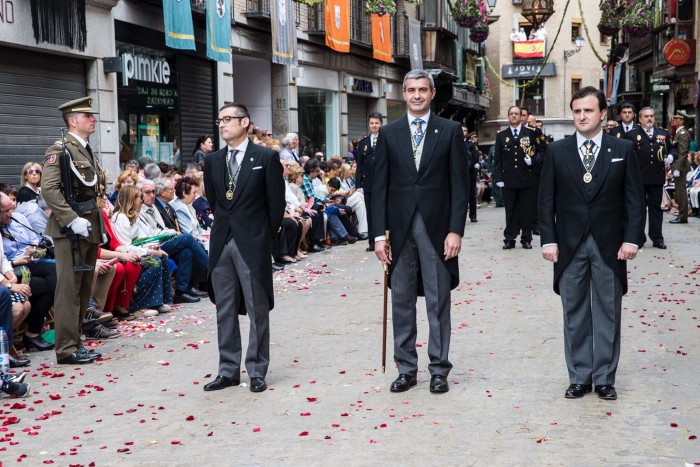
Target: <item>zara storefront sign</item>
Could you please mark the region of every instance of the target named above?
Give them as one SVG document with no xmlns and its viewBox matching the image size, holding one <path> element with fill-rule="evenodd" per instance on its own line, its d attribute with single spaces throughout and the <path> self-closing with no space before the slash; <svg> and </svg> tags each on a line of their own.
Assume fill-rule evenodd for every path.
<svg viewBox="0 0 700 467">
<path fill-rule="evenodd" d="M 134 80 L 154 83 L 159 84 L 169 84 L 170 80 L 170 66 L 164 58 L 154 57 L 150 57 L 139 55 L 133 55 L 129 53 L 122 53 L 121 57 L 122 65 L 122 86 L 129 86 L 129 80 Z"/>
</svg>

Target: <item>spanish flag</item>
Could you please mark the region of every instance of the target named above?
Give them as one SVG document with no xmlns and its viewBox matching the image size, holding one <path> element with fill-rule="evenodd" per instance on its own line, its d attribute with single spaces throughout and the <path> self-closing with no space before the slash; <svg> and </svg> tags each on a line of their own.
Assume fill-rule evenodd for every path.
<svg viewBox="0 0 700 467">
<path fill-rule="evenodd" d="M 392 63 L 392 48 L 390 30 L 390 16 L 386 14 L 381 16 L 372 13 L 371 18 L 372 38 L 373 58 L 382 61 Z"/>
<path fill-rule="evenodd" d="M 544 58 L 545 54 L 545 42 L 540 40 L 533 40 L 535 41 L 530 41 L 514 42 L 514 58 Z"/>
<path fill-rule="evenodd" d="M 338 52 L 348 53 L 350 46 L 350 2 L 347 0 L 324 0 L 325 20 L 326 45 L 330 48 Z"/>
</svg>

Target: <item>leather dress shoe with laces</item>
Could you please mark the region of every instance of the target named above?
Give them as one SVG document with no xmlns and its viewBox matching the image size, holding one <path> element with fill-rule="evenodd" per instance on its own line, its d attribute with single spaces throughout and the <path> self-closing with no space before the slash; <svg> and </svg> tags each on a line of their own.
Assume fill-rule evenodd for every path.
<svg viewBox="0 0 700 467">
<path fill-rule="evenodd" d="M 267 389 L 267 385 L 263 377 L 251 377 L 250 382 L 250 391 L 253 392 L 262 392 L 266 390 Z"/>
<path fill-rule="evenodd" d="M 203 387 L 204 391 L 214 391 L 223 389 L 227 387 L 233 386 L 237 386 L 240 384 L 240 380 L 232 377 L 226 377 L 218 375 L 214 380 L 208 383 Z"/>
<path fill-rule="evenodd" d="M 30 359 L 21 357 L 14 357 L 10 354 L 9 357 L 10 368 L 15 368 L 24 367 L 28 366 L 31 362 Z"/>
<path fill-rule="evenodd" d="M 443 375 L 436 374 L 432 375 L 430 385 L 430 393 L 444 393 L 449 391 L 449 387 L 447 379 L 447 376 Z"/>
<path fill-rule="evenodd" d="M 86 355 L 94 360 L 95 360 L 102 357 L 102 354 L 98 352 L 94 351 L 88 351 L 85 347 L 81 347 L 77 352 L 83 355 Z"/>
<path fill-rule="evenodd" d="M 515 248 L 515 241 L 504 241 L 503 249 L 506 250 Z"/>
<path fill-rule="evenodd" d="M 191 287 L 187 293 L 192 296 L 199 297 L 208 297 L 208 292 L 201 290 L 200 290 L 195 287 Z"/>
<path fill-rule="evenodd" d="M 417 380 L 416 376 L 408 374 L 400 374 L 396 380 L 391 384 L 390 391 L 393 392 L 404 392 L 417 384 Z"/>
<path fill-rule="evenodd" d="M 369 238 L 368 234 L 364 233 L 360 233 L 357 238 L 359 239 L 357 240 L 367 240 Z"/>
<path fill-rule="evenodd" d="M 667 247 L 663 241 L 658 241 L 653 243 L 653 247 L 661 249 L 667 249 Z"/>
<path fill-rule="evenodd" d="M 677 218 L 670 221 L 668 222 L 671 224 L 687 224 L 688 222 L 686 218 L 684 221 L 684 219 Z"/>
<path fill-rule="evenodd" d="M 532 249 L 532 247 L 531 242 L 527 241 L 523 241 L 522 243 L 521 241 L 522 247 L 522 248 L 527 249 Z"/>
<path fill-rule="evenodd" d="M 592 385 L 588 384 L 571 384 L 565 392 L 565 398 L 570 398 L 570 399 L 583 397 L 586 393 L 590 393 L 592 389 Z"/>
<path fill-rule="evenodd" d="M 37 350 L 42 351 L 54 349 L 55 345 L 44 340 L 42 336 L 38 335 L 34 337 L 31 337 L 26 334 L 22 336 L 22 340 L 24 347 L 28 352 L 35 348 Z"/>
<path fill-rule="evenodd" d="M 613 385 L 595 385 L 595 391 L 600 399 L 611 400 L 617 400 L 617 393 Z"/>
<path fill-rule="evenodd" d="M 272 271 L 275 272 L 281 271 L 285 269 L 283 264 L 273 263 L 272 266 Z"/>
<path fill-rule="evenodd" d="M 195 303 L 201 301 L 200 297 L 196 297 L 191 295 L 187 292 L 176 292 L 175 296 L 174 297 L 174 302 L 175 304 L 186 303 Z"/>
<path fill-rule="evenodd" d="M 95 358 L 85 352 L 81 352 L 79 350 L 66 357 L 57 360 L 57 364 L 89 364 L 94 362 Z"/>
</svg>

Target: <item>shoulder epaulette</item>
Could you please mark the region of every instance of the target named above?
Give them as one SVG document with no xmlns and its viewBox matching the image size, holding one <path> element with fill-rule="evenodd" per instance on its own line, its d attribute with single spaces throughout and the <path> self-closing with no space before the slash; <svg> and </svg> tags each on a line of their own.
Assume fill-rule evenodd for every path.
<svg viewBox="0 0 700 467">
<path fill-rule="evenodd" d="M 497 133 L 500 133 L 505 131 L 508 130 L 508 127 L 504 128 L 501 128 L 503 129 L 497 131 Z"/>
</svg>

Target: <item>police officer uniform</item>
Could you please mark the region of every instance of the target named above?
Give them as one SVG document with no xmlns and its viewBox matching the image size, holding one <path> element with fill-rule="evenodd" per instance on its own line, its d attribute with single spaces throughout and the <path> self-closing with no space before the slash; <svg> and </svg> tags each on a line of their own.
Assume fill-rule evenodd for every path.
<svg viewBox="0 0 700 467">
<path fill-rule="evenodd" d="M 472 132 L 467 135 L 465 143 L 468 157 L 467 164 L 468 168 L 469 188 L 468 209 L 469 217 L 471 222 L 477 222 L 476 204 L 476 186 L 478 179 L 479 168 L 474 167 L 479 164 L 480 156 L 481 154 L 475 142 L 470 139 L 477 136 L 476 132 Z"/>
<path fill-rule="evenodd" d="M 90 147 L 81 137 L 67 132 L 64 138 L 55 142 L 45 153 L 42 178 L 42 193 L 51 212 L 45 232 L 54 239 L 57 277 L 57 286 L 54 305 L 56 350 L 58 364 L 76 364 L 91 363 L 101 355 L 86 350 L 81 344 L 82 324 L 91 294 L 93 278 L 99 244 L 103 243 L 104 226 L 98 205 L 105 188 L 105 175 Z M 64 194 L 61 169 L 65 150 L 71 155 L 70 180 L 74 201 L 78 202 L 85 212 L 80 215 L 69 204 Z M 86 97 L 68 102 L 58 107 L 63 114 L 95 114 L 91 98 Z M 72 249 L 69 235 L 74 233 L 68 226 L 80 217 L 90 222 L 91 230 L 87 236 L 77 235 L 77 252 Z M 74 265 L 79 265 L 82 257 L 83 262 L 92 267 L 94 271 L 74 272 Z"/>
<path fill-rule="evenodd" d="M 676 130 L 675 139 L 676 155 L 671 166 L 674 177 L 673 177 L 675 189 L 675 200 L 678 206 L 678 217 L 670 221 L 671 224 L 688 223 L 688 197 L 686 181 L 686 176 L 692 166 L 688 158 L 688 154 L 690 150 L 690 143 L 691 139 L 690 135 L 683 125 Z M 674 115 L 673 119 L 682 119 L 685 125 L 685 117 L 681 115 Z M 680 176 L 675 176 L 677 172 Z"/>
<path fill-rule="evenodd" d="M 504 230 L 504 249 L 514 248 L 517 236 L 521 232 L 521 242 L 524 248 L 531 249 L 532 234 L 535 200 L 535 192 L 537 184 L 536 169 L 537 160 L 542 158 L 541 149 L 536 140 L 536 133 L 525 125 L 521 125 L 516 136 L 516 129 L 508 127 L 498 132 L 496 138 L 494 160 L 494 182 L 504 184 L 501 190 L 506 210 L 506 226 Z M 530 158 L 531 164 L 525 163 L 527 154 Z"/>
<path fill-rule="evenodd" d="M 378 137 L 370 134 L 360 140 L 353 154 L 357 164 L 356 171 L 356 187 L 363 190 L 364 200 L 367 214 L 368 228 L 368 237 L 369 245 L 366 251 L 374 251 L 374 238 L 382 233 L 373 232 L 373 222 L 371 210 L 372 200 L 372 184 L 374 169 L 375 151 L 376 141 Z"/>
<path fill-rule="evenodd" d="M 625 124 L 624 122 L 619 122 L 619 125 L 611 130 L 609 134 L 617 138 L 623 138 L 627 132 L 635 130 L 639 128 L 639 125 L 637 125 L 633 122 L 629 124 Z"/>
<path fill-rule="evenodd" d="M 661 207 L 663 188 L 665 181 L 665 162 L 668 157 L 671 141 L 670 133 L 666 129 L 654 127 L 650 130 L 651 136 L 643 127 L 638 125 L 628 132 L 622 137 L 633 142 L 633 149 L 638 161 L 644 187 L 646 206 L 648 211 L 649 221 L 648 234 L 655 247 L 665 249 L 666 247 L 662 233 L 663 213 Z M 639 244 L 640 249 L 647 239 L 644 233 Z"/>
</svg>

